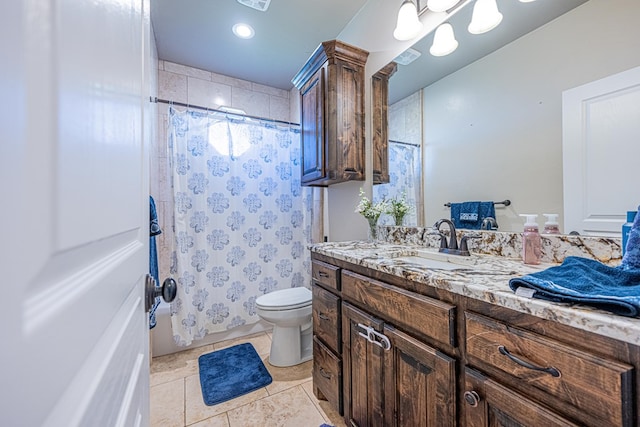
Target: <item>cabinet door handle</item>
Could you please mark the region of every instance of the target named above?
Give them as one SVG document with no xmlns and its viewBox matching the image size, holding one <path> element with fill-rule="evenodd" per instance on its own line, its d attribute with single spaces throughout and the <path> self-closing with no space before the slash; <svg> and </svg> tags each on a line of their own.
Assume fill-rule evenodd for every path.
<svg viewBox="0 0 640 427">
<path fill-rule="evenodd" d="M 328 316 L 321 312 L 320 313 L 319 311 L 318 316 L 321 320 L 325 320 L 326 321 L 330 319 Z"/>
<path fill-rule="evenodd" d="M 383 350 L 390 350 L 391 346 L 390 339 L 389 341 L 388 337 L 374 330 L 371 331 L 371 332 L 374 338 L 371 341 L 372 343 L 377 345 L 383 348 Z"/>
<path fill-rule="evenodd" d="M 383 348 L 383 350 L 388 350 L 392 347 L 390 341 L 387 336 L 376 331 L 372 327 L 358 323 L 358 327 L 366 332 L 366 334 L 359 330 L 358 333 L 360 336 L 366 339 L 371 343 Z"/>
<path fill-rule="evenodd" d="M 472 407 L 477 407 L 480 401 L 480 398 L 477 392 L 472 390 L 473 391 L 466 391 L 463 396 L 464 396 L 465 402 Z"/>
<path fill-rule="evenodd" d="M 324 368 L 320 367 L 319 371 L 321 376 L 325 378 L 330 380 L 332 378 L 332 374 L 326 371 Z"/>
<path fill-rule="evenodd" d="M 318 275 L 319 277 L 328 278 L 329 276 L 329 274 L 323 271 L 318 271 Z"/>
<path fill-rule="evenodd" d="M 506 356 L 515 363 L 526 368 L 533 370 L 547 373 L 554 377 L 560 377 L 561 375 L 559 370 L 552 366 L 546 367 L 542 367 L 536 366 L 525 361 L 511 354 L 504 346 L 500 345 L 498 349 L 500 353 Z"/>
</svg>

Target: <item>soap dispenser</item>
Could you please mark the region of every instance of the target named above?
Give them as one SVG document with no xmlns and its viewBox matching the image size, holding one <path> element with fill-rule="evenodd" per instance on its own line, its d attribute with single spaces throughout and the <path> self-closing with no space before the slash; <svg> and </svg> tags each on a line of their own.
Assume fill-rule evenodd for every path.
<svg viewBox="0 0 640 427">
<path fill-rule="evenodd" d="M 525 264 L 538 265 L 541 261 L 541 238 L 538 229 L 538 225 L 536 221 L 538 215 L 532 214 L 521 214 L 520 216 L 527 218 L 524 225 L 524 230 L 522 244 L 522 257 Z"/>
<path fill-rule="evenodd" d="M 544 225 L 543 234 L 560 234 L 559 225 L 557 221 L 558 214 L 543 214 L 547 219 L 547 220 Z"/>
</svg>

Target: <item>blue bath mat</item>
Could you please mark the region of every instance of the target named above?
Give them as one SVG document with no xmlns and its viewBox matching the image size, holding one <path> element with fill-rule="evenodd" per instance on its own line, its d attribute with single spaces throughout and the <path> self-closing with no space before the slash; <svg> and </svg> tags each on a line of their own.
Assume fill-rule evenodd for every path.
<svg viewBox="0 0 640 427">
<path fill-rule="evenodd" d="M 266 386 L 272 382 L 272 378 L 251 343 L 244 343 L 203 355 L 199 356 L 199 370 L 203 399 L 206 405 L 211 406 L 240 396 Z"/>
</svg>

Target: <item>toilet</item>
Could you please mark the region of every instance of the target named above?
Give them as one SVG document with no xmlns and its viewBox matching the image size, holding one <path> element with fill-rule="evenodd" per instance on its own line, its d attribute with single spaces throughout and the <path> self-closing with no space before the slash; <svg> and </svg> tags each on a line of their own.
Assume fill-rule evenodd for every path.
<svg viewBox="0 0 640 427">
<path fill-rule="evenodd" d="M 283 367 L 291 366 L 302 363 L 312 358 L 312 293 L 309 289 L 302 287 L 273 291 L 256 299 L 256 312 L 260 318 L 274 325 L 273 329 L 272 340 L 269 362 L 274 366 Z"/>
</svg>

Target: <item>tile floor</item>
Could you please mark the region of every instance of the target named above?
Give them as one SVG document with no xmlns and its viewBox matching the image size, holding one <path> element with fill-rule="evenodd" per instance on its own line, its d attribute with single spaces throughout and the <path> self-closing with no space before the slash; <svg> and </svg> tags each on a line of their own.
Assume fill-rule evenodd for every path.
<svg viewBox="0 0 640 427">
<path fill-rule="evenodd" d="M 318 401 L 313 394 L 312 377 L 312 361 L 288 368 L 278 368 L 269 364 L 268 358 L 271 342 L 270 333 L 260 333 L 254 335 L 218 343 L 169 355 L 153 358 L 151 364 L 151 427 L 264 427 L 268 426 L 317 427 L 324 423 L 339 427 L 346 427 L 342 417 L 325 401 Z M 206 406 L 203 401 L 199 382 L 198 357 L 203 354 L 244 342 L 252 343 L 273 378 L 273 382 L 265 387 L 235 399 L 212 406 Z"/>
</svg>

